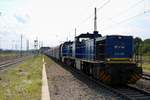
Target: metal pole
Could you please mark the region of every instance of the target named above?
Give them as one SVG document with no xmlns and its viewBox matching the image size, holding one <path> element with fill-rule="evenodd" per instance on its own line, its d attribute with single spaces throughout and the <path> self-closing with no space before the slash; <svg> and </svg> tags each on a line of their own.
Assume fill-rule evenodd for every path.
<svg viewBox="0 0 150 100">
<path fill-rule="evenodd" d="M 21 46 L 20 50 L 21 48 L 20 54 L 22 57 L 22 39 L 23 37 L 21 33 Z"/>
<path fill-rule="evenodd" d="M 97 31 L 97 9 L 95 7 L 94 16 L 95 14 L 94 19 L 94 31 Z"/>
<path fill-rule="evenodd" d="M 75 36 L 76 38 L 76 33 L 77 31 L 75 27 L 75 29 Z"/>
<path fill-rule="evenodd" d="M 1 44 L 1 36 L 0 39 L 0 49 L 2 49 Z"/>
<path fill-rule="evenodd" d="M 0 39 L 0 49 L 2 49 L 1 44 L 1 36 Z M 0 12 L 0 17 L 2 14 L 2 12 Z"/>
<path fill-rule="evenodd" d="M 27 53 L 28 55 L 29 49 L 29 40 L 26 41 L 26 45 L 27 47 L 26 46 Z"/>
</svg>

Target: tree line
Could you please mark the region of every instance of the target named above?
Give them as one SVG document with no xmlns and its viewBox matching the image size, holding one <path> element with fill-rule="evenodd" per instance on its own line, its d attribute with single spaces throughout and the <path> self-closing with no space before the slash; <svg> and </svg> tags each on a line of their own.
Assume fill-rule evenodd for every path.
<svg viewBox="0 0 150 100">
<path fill-rule="evenodd" d="M 150 56 L 150 39 L 148 39 L 142 40 L 141 38 L 137 37 L 135 38 L 134 39 L 135 53 L 135 54 L 139 55 L 137 54 L 142 53 L 142 55 L 146 56 Z"/>
</svg>

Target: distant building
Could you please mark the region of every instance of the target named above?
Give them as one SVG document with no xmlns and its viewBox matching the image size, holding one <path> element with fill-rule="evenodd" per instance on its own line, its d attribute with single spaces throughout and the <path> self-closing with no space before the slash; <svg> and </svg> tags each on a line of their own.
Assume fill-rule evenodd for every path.
<svg viewBox="0 0 150 100">
<path fill-rule="evenodd" d="M 39 50 L 40 53 L 43 54 L 51 48 L 49 47 L 41 47 Z"/>
</svg>

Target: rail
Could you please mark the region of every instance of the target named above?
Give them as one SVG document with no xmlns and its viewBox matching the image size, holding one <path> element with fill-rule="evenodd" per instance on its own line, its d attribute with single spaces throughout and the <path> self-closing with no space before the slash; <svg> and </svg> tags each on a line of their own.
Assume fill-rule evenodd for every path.
<svg viewBox="0 0 150 100">
<path fill-rule="evenodd" d="M 146 80 L 149 80 L 150 82 L 150 74 L 144 72 L 142 78 Z"/>
<path fill-rule="evenodd" d="M 17 59 L 10 60 L 3 62 L 0 63 L 0 70 L 2 70 L 10 66 L 18 63 L 30 57 L 28 55 L 27 57 L 15 58 Z"/>
</svg>

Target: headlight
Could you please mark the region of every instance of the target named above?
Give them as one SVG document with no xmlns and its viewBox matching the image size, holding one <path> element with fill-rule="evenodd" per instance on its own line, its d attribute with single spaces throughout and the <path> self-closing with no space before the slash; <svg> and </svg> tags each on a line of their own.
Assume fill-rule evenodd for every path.
<svg viewBox="0 0 150 100">
<path fill-rule="evenodd" d="M 122 39 L 121 35 L 120 37 L 119 35 L 118 39 Z"/>
<path fill-rule="evenodd" d="M 130 61 L 132 61 L 131 57 L 129 60 Z"/>
<path fill-rule="evenodd" d="M 107 60 L 108 61 L 110 61 L 109 57 Z"/>
</svg>

